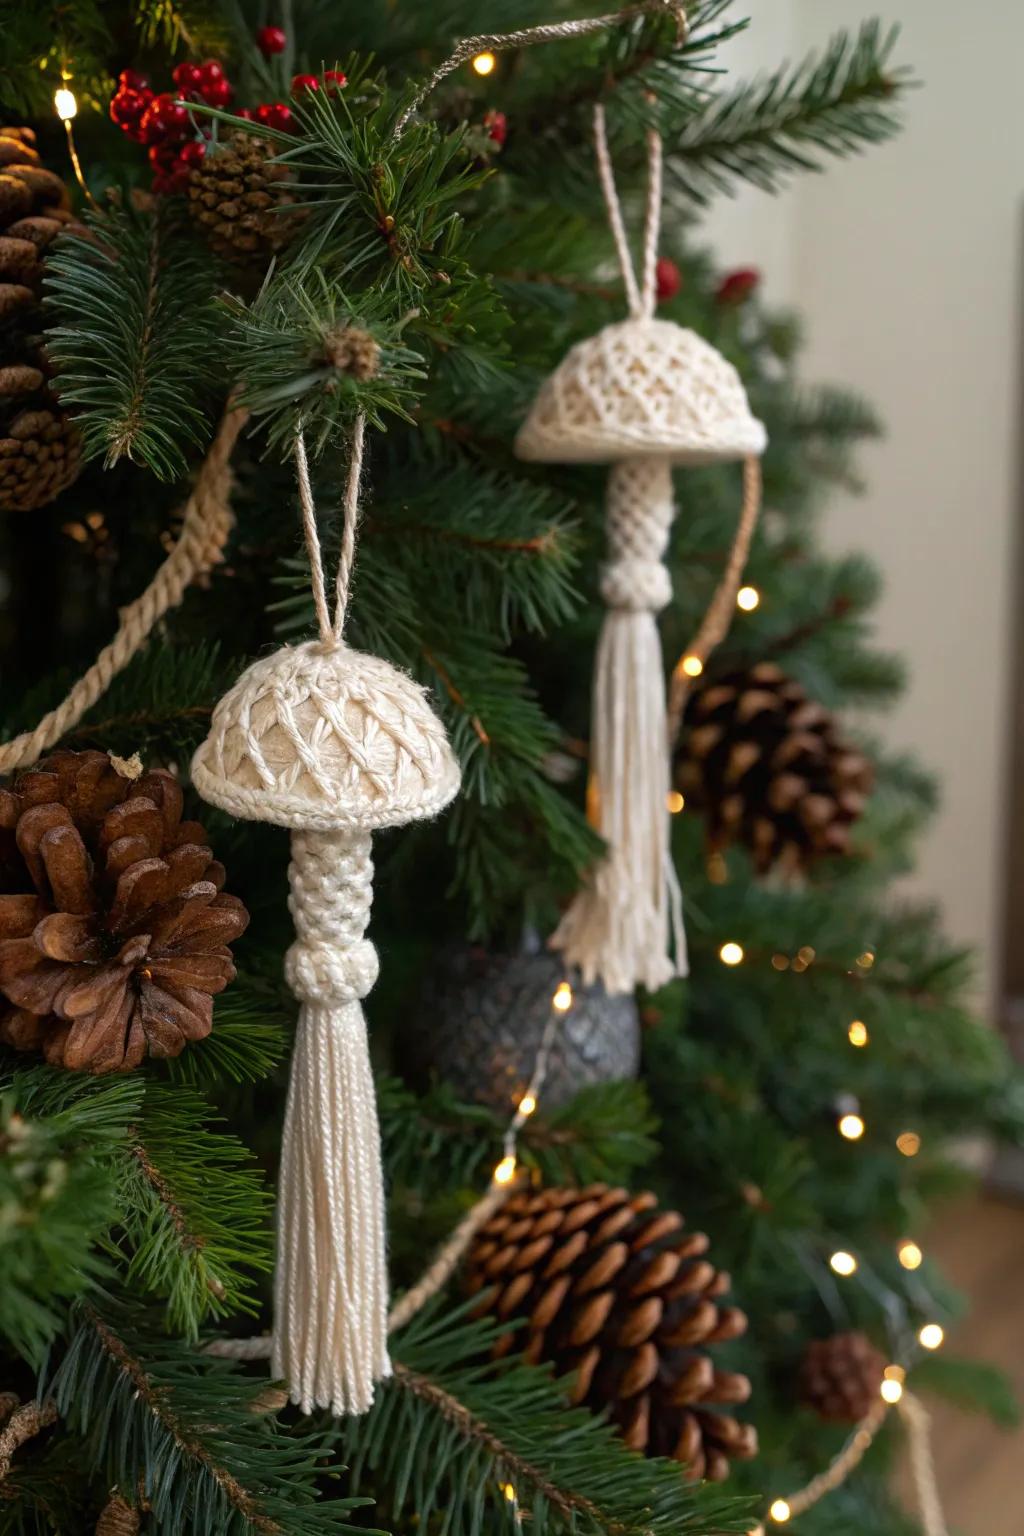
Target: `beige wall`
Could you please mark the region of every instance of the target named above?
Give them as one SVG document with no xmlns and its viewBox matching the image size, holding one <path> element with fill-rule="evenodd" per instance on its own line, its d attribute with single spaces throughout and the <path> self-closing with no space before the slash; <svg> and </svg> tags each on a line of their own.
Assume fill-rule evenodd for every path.
<svg viewBox="0 0 1024 1536">
<path fill-rule="evenodd" d="M 871 553 L 886 575 L 886 592 L 878 616 L 878 639 L 904 656 L 911 672 L 908 694 L 882 728 L 893 746 L 914 748 L 941 775 L 943 808 L 921 854 L 912 890 L 941 899 L 951 934 L 982 949 L 981 989 L 990 996 L 998 934 L 1010 655 L 1011 564 L 1017 501 L 1021 240 L 1024 222 L 1024 7 L 1015 0 L 976 0 L 968 12 L 950 0 L 893 0 L 883 13 L 903 25 L 898 57 L 912 62 L 924 85 L 908 101 L 906 131 L 896 142 L 818 177 L 806 177 L 779 200 L 747 192 L 727 214 L 713 213 L 708 232 L 730 260 L 764 262 L 769 296 L 796 302 L 806 319 L 809 343 L 804 366 L 809 375 L 849 383 L 876 402 L 888 426 L 888 440 L 863 455 L 870 491 L 864 498 L 836 497 L 827 516 L 826 538 L 836 548 L 857 547 Z M 858 17 L 848 0 L 759 0 L 742 51 L 757 69 L 778 59 L 780 37 L 792 57 Z M 978 37 L 990 39 L 981 65 L 974 47 Z"/>
</svg>

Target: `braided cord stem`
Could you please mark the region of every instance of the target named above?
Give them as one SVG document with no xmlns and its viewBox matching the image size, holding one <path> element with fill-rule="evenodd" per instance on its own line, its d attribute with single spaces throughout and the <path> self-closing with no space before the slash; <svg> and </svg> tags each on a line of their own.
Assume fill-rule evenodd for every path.
<svg viewBox="0 0 1024 1536">
<path fill-rule="evenodd" d="M 174 548 L 141 596 L 121 612 L 118 632 L 57 708 L 48 713 L 34 729 L 0 746 L 0 774 L 29 766 L 80 721 L 109 688 L 112 681 L 142 648 L 158 621 L 181 601 L 186 589 L 198 576 L 210 570 L 220 558 L 233 524 L 229 500 L 231 487 L 230 456 L 249 413 L 229 403 L 214 440 L 200 468 L 192 494 L 187 502 L 182 530 Z"/>
<path fill-rule="evenodd" d="M 670 685 L 668 707 L 668 740 L 670 752 L 678 740 L 688 697 L 694 679 L 684 669 L 684 663 L 694 656 L 701 664 L 701 669 L 713 650 L 727 636 L 735 610 L 737 594 L 741 583 L 761 505 L 762 479 L 760 461 L 751 455 L 744 462 L 744 493 L 740 519 L 722 578 L 696 634 L 674 669 Z"/>
</svg>

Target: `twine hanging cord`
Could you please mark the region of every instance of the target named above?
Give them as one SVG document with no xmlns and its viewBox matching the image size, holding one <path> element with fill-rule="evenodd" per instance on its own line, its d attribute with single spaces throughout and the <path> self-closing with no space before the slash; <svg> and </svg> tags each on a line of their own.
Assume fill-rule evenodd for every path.
<svg viewBox="0 0 1024 1536">
<path fill-rule="evenodd" d="M 341 543 L 335 583 L 334 610 L 330 611 L 326 591 L 322 552 L 318 531 L 315 504 L 304 438 L 301 428 L 295 438 L 294 451 L 304 538 L 311 569 L 311 585 L 321 641 L 325 649 L 335 649 L 341 644 L 350 593 L 359 517 L 359 490 L 364 460 L 366 417 L 359 412 L 354 425 L 344 499 Z"/>
</svg>

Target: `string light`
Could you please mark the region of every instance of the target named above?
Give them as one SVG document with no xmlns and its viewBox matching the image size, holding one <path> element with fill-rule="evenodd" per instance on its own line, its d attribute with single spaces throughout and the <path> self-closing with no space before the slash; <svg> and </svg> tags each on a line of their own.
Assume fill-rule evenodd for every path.
<svg viewBox="0 0 1024 1536">
<path fill-rule="evenodd" d="M 789 968 L 790 962 L 788 957 L 784 954 L 780 953 L 776 953 L 772 957 L 770 962 L 773 969 L 779 972 L 784 972 Z"/>
<path fill-rule="evenodd" d="M 692 654 L 683 657 L 679 665 L 682 672 L 687 676 L 691 678 L 697 678 L 703 673 L 703 663 L 700 658 Z"/>
<path fill-rule="evenodd" d="M 829 1261 L 830 1267 L 836 1274 L 846 1277 L 853 1275 L 856 1271 L 858 1266 L 855 1256 L 847 1251 L 839 1250 L 832 1254 Z"/>
<path fill-rule="evenodd" d="M 945 1336 L 943 1328 L 937 1322 L 923 1325 L 918 1334 L 918 1340 L 923 1347 L 929 1350 L 935 1350 L 942 1346 Z"/>
<path fill-rule="evenodd" d="M 908 1270 L 915 1270 L 921 1266 L 924 1257 L 921 1248 L 911 1240 L 906 1240 L 900 1244 L 898 1251 L 898 1258 L 901 1265 Z"/>
<path fill-rule="evenodd" d="M 517 1174 L 517 1134 L 528 1119 L 537 1110 L 540 1092 L 547 1074 L 549 1058 L 561 1017 L 572 1008 L 574 1000 L 572 988 L 567 980 L 561 980 L 552 997 L 550 1013 L 540 1040 L 530 1081 L 519 1099 L 516 1110 L 506 1130 L 503 1141 L 503 1155 L 492 1174 L 493 1182 L 499 1185 L 510 1184 Z"/>
<path fill-rule="evenodd" d="M 85 179 L 74 138 L 73 122 L 78 110 L 77 100 L 68 83 L 71 77 L 66 69 L 62 73 L 62 84 L 55 90 L 53 99 L 55 112 L 65 129 L 69 157 L 76 180 L 90 206 L 95 209 L 97 205 L 89 189 Z"/>
<path fill-rule="evenodd" d="M 518 1107 L 518 1113 L 528 1117 L 535 1112 L 537 1106 L 536 1099 L 532 1094 L 527 1093 L 520 1101 Z"/>
<path fill-rule="evenodd" d="M 885 1367 L 883 1373 L 883 1378 L 889 1380 L 894 1380 L 901 1383 L 905 1381 L 906 1373 L 905 1368 L 901 1365 L 893 1363 Z"/>
<path fill-rule="evenodd" d="M 857 959 L 856 963 L 859 968 L 867 970 L 871 968 L 875 961 L 875 954 L 869 950 L 865 950 Z"/>
<path fill-rule="evenodd" d="M 678 814 L 684 809 L 685 801 L 684 795 L 676 790 L 668 792 L 667 799 L 667 808 L 671 814 Z"/>
<path fill-rule="evenodd" d="M 54 92 L 54 108 L 59 119 L 63 122 L 70 122 L 77 114 L 78 109 L 76 97 L 71 89 L 66 86 L 62 86 Z"/>
<path fill-rule="evenodd" d="M 898 1403 L 902 1397 L 904 1389 L 902 1381 L 895 1377 L 887 1377 L 881 1382 L 880 1394 L 884 1401 L 891 1405 Z"/>
<path fill-rule="evenodd" d="M 847 1033 L 850 1044 L 858 1048 L 867 1046 L 869 1039 L 869 1033 L 865 1024 L 858 1019 L 850 1023 Z"/>
<path fill-rule="evenodd" d="M 719 951 L 719 957 L 722 963 L 731 967 L 739 965 L 744 960 L 744 950 L 740 944 L 731 941 L 723 944 Z"/>
<path fill-rule="evenodd" d="M 509 1502 L 515 1502 L 517 1498 L 516 1490 L 513 1483 L 507 1482 L 501 1485 L 501 1490 L 505 1498 Z"/>
<path fill-rule="evenodd" d="M 865 1124 L 861 1116 L 855 1113 L 848 1113 L 841 1116 L 838 1122 L 838 1130 L 841 1136 L 848 1140 L 854 1141 L 860 1139 L 865 1133 Z"/>
<path fill-rule="evenodd" d="M 774 1501 L 771 1506 L 769 1512 L 770 1518 L 777 1523 L 785 1523 L 791 1518 L 791 1509 L 789 1504 L 784 1498 L 779 1498 Z"/>
<path fill-rule="evenodd" d="M 920 1151 L 921 1139 L 917 1132 L 907 1131 L 900 1134 L 896 1139 L 896 1145 L 901 1154 L 907 1157 L 913 1157 Z"/>
<path fill-rule="evenodd" d="M 516 1172 L 517 1162 L 514 1155 L 510 1154 L 503 1157 L 494 1169 L 493 1176 L 494 1182 L 501 1185 L 511 1182 Z"/>
<path fill-rule="evenodd" d="M 755 587 L 747 585 L 740 588 L 736 597 L 737 606 L 744 611 L 752 611 L 758 607 L 760 600 L 760 593 Z"/>
<path fill-rule="evenodd" d="M 569 1011 L 573 1004 L 573 994 L 570 984 L 563 980 L 558 986 L 552 999 L 552 1007 L 562 1013 Z"/>
<path fill-rule="evenodd" d="M 481 76 L 488 76 L 493 72 L 496 66 L 496 55 L 488 50 L 474 56 L 472 66 L 475 72 Z"/>
</svg>

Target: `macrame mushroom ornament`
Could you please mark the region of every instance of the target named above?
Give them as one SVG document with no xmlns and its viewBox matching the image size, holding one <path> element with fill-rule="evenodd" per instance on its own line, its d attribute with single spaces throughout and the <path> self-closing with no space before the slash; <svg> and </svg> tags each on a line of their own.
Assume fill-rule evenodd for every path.
<svg viewBox="0 0 1024 1536">
<path fill-rule="evenodd" d="M 348 648 L 342 637 L 352 562 L 365 422 L 360 416 L 355 431 L 334 615 L 328 611 L 309 475 L 301 436 L 296 443 L 298 475 L 320 638 L 281 650 L 252 664 L 214 710 L 210 734 L 193 757 L 192 780 L 205 800 L 235 815 L 291 828 L 290 904 L 297 935 L 285 961 L 288 983 L 301 1001 L 284 1124 L 279 1189 L 273 1366 L 305 1413 L 319 1406 L 344 1415 L 369 1409 L 375 1381 L 388 1375 L 385 1217 L 377 1113 L 362 1004 L 378 973 L 377 951 L 364 937 L 372 898 L 371 832 L 435 816 L 456 794 L 461 774 L 442 727 L 420 686 L 384 660 Z"/>
<path fill-rule="evenodd" d="M 636 281 L 612 174 L 602 107 L 597 106 L 594 127 L 599 172 L 629 303 L 630 316 L 573 347 L 551 377 L 544 383 L 515 441 L 516 453 L 526 461 L 610 463 L 606 519 L 609 558 L 602 572 L 601 593 L 607 607 L 595 660 L 591 734 L 590 816 L 607 843 L 607 853 L 565 914 L 551 942 L 589 983 L 599 978 L 611 993 L 658 987 L 687 970 L 680 890 L 671 857 L 669 815 L 670 765 L 662 653 L 655 615 L 672 600 L 671 580 L 663 562 L 674 512 L 671 468 L 743 459 L 748 463 L 744 512 L 724 578 L 688 657 L 702 662 L 727 625 L 760 502 L 756 458 L 766 446 L 765 428 L 753 415 L 734 367 L 695 332 L 654 316 L 661 189 L 661 140 L 654 130 L 648 134 L 649 178 L 642 288 Z M 673 685 L 672 719 L 681 715 L 685 673 Z"/>
</svg>

